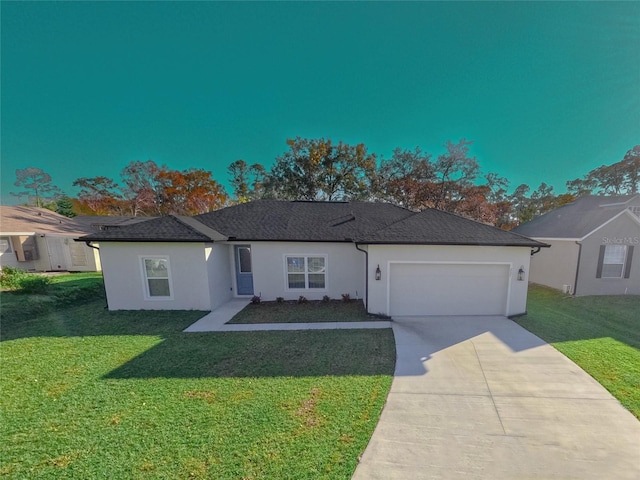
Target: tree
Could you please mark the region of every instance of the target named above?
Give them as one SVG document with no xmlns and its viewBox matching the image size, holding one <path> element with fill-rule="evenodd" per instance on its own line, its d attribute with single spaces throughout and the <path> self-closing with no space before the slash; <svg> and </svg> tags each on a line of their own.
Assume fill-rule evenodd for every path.
<svg viewBox="0 0 640 480">
<path fill-rule="evenodd" d="M 227 170 L 231 178 L 231 184 L 236 200 L 241 203 L 260 198 L 264 193 L 264 184 L 267 174 L 265 168 L 261 164 L 257 163 L 250 166 L 243 160 L 239 159 L 230 164 Z"/>
<path fill-rule="evenodd" d="M 604 165 L 592 170 L 581 178 L 571 180 L 566 183 L 569 193 L 575 196 L 581 196 L 589 194 L 602 194 L 609 195 L 634 194 L 640 192 L 640 145 L 636 145 L 626 153 L 623 159 L 616 163 L 609 165 Z"/>
<path fill-rule="evenodd" d="M 278 157 L 270 172 L 265 179 L 264 186 L 265 190 L 264 195 L 272 198 L 310 200 L 350 200 L 368 198 L 376 167 L 376 156 L 368 153 L 363 143 L 353 146 L 340 142 L 335 146 L 331 140 L 319 139 L 305 139 L 298 137 L 287 141 L 290 150 Z"/>
<path fill-rule="evenodd" d="M 159 170 L 157 178 L 161 200 L 160 205 L 162 214 L 177 214 L 192 215 L 205 213 L 221 208 L 225 203 L 227 198 L 223 188 L 212 177 L 212 172 L 201 169 L 189 169 L 181 172 L 164 167 Z"/>
<path fill-rule="evenodd" d="M 118 185 L 110 178 L 102 176 L 88 178 L 84 177 L 75 180 L 72 185 L 80 188 L 78 198 L 82 204 L 88 207 L 97 215 L 104 215 L 117 214 L 121 213 L 123 205 L 122 202 L 122 196 L 118 189 Z"/>
<path fill-rule="evenodd" d="M 34 203 L 36 207 L 42 207 L 46 198 L 49 202 L 54 201 L 63 194 L 59 188 L 51 183 L 52 179 L 50 175 L 40 168 L 34 167 L 27 167 L 24 169 L 16 169 L 16 179 L 15 186 L 25 188 L 25 190 L 20 192 L 11 192 L 12 195 L 19 197 L 27 196 L 29 203 Z"/>
<path fill-rule="evenodd" d="M 74 209 L 73 204 L 70 198 L 66 196 L 64 196 L 57 201 L 56 204 L 55 212 L 61 215 L 72 218 L 76 216 Z"/>
</svg>

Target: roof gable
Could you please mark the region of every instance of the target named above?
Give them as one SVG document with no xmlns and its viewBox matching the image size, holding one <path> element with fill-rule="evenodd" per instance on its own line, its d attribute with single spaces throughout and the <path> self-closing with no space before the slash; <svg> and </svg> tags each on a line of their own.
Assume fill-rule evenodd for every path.
<svg viewBox="0 0 640 480">
<path fill-rule="evenodd" d="M 511 231 L 527 236 L 539 238 L 556 238 L 581 239 L 632 206 L 640 206 L 640 195 L 628 195 L 624 196 L 588 196 L 582 197 L 571 203 L 562 206 L 515 228 Z"/>
</svg>

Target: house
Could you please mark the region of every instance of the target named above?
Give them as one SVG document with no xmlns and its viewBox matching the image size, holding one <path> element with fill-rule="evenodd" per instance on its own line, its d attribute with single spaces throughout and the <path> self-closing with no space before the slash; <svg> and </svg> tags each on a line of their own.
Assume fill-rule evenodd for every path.
<svg viewBox="0 0 640 480">
<path fill-rule="evenodd" d="M 576 295 L 603 295 L 640 294 L 640 253 L 634 251 L 640 243 L 640 194 L 620 196 L 585 196 L 518 227 L 512 231 L 551 245 L 551 249 L 546 249 L 534 257 L 531 262 L 530 281 L 555 288 Z"/>
<path fill-rule="evenodd" d="M 49 210 L 42 208 L 19 206 L 0 206 L 0 267 L 11 266 L 30 271 L 100 271 L 100 260 L 98 251 L 74 240 L 78 236 L 93 232 L 74 219 L 63 216 Z"/>
<path fill-rule="evenodd" d="M 192 217 L 170 215 L 85 236 L 78 240 L 99 245 L 109 309 L 214 309 L 236 297 L 260 296 L 264 300 L 331 297 L 340 299 L 343 294 L 363 299 L 369 312 L 390 315 L 511 315 L 525 313 L 530 252 L 546 245 L 537 241 L 437 210 L 427 210 L 417 213 L 390 204 L 357 202 L 318 202 L 259 200 Z"/>
</svg>

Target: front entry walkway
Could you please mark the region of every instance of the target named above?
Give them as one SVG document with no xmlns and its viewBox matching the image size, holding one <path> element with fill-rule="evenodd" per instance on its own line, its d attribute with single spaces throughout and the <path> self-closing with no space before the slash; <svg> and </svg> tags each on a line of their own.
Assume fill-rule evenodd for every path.
<svg viewBox="0 0 640 480">
<path fill-rule="evenodd" d="M 390 321 L 337 322 L 297 323 L 240 324 L 225 324 L 230 320 L 239 312 L 249 304 L 249 300 L 243 299 L 234 299 L 214 310 L 197 321 L 185 329 L 184 332 L 228 332 L 251 331 L 290 330 L 315 330 L 338 329 L 379 329 L 392 327 Z"/>
<path fill-rule="evenodd" d="M 397 360 L 394 380 L 380 420 L 355 472 L 354 480 L 430 479 L 640 479 L 640 422 L 590 376 L 548 344 L 505 317 L 406 317 L 392 321 L 397 350 Z"/>
</svg>

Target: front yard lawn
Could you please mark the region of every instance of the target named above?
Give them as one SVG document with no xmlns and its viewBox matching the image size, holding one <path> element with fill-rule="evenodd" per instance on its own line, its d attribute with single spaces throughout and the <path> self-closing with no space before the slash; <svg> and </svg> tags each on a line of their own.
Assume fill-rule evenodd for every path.
<svg viewBox="0 0 640 480">
<path fill-rule="evenodd" d="M 232 324 L 288 323 L 346 322 L 371 321 L 382 319 L 377 316 L 368 315 L 362 301 L 351 300 L 346 302 L 338 300 L 312 301 L 301 303 L 296 301 L 274 302 L 263 302 L 259 304 L 250 304 L 237 314 L 227 323 Z"/>
<path fill-rule="evenodd" d="M 555 290 L 540 286 L 530 286 L 529 291 L 527 315 L 516 319 L 516 322 L 551 344 L 587 372 L 606 388 L 628 409 L 640 419 L 640 296 L 604 296 L 568 297 Z"/>
<path fill-rule="evenodd" d="M 12 478 L 152 478 L 281 479 L 350 478 L 376 424 L 391 384 L 395 358 L 392 330 L 265 332 L 181 333 L 204 312 L 107 312 L 102 298 L 28 319 L 6 321 L 3 310 L 0 381 L 0 475 Z"/>
</svg>

